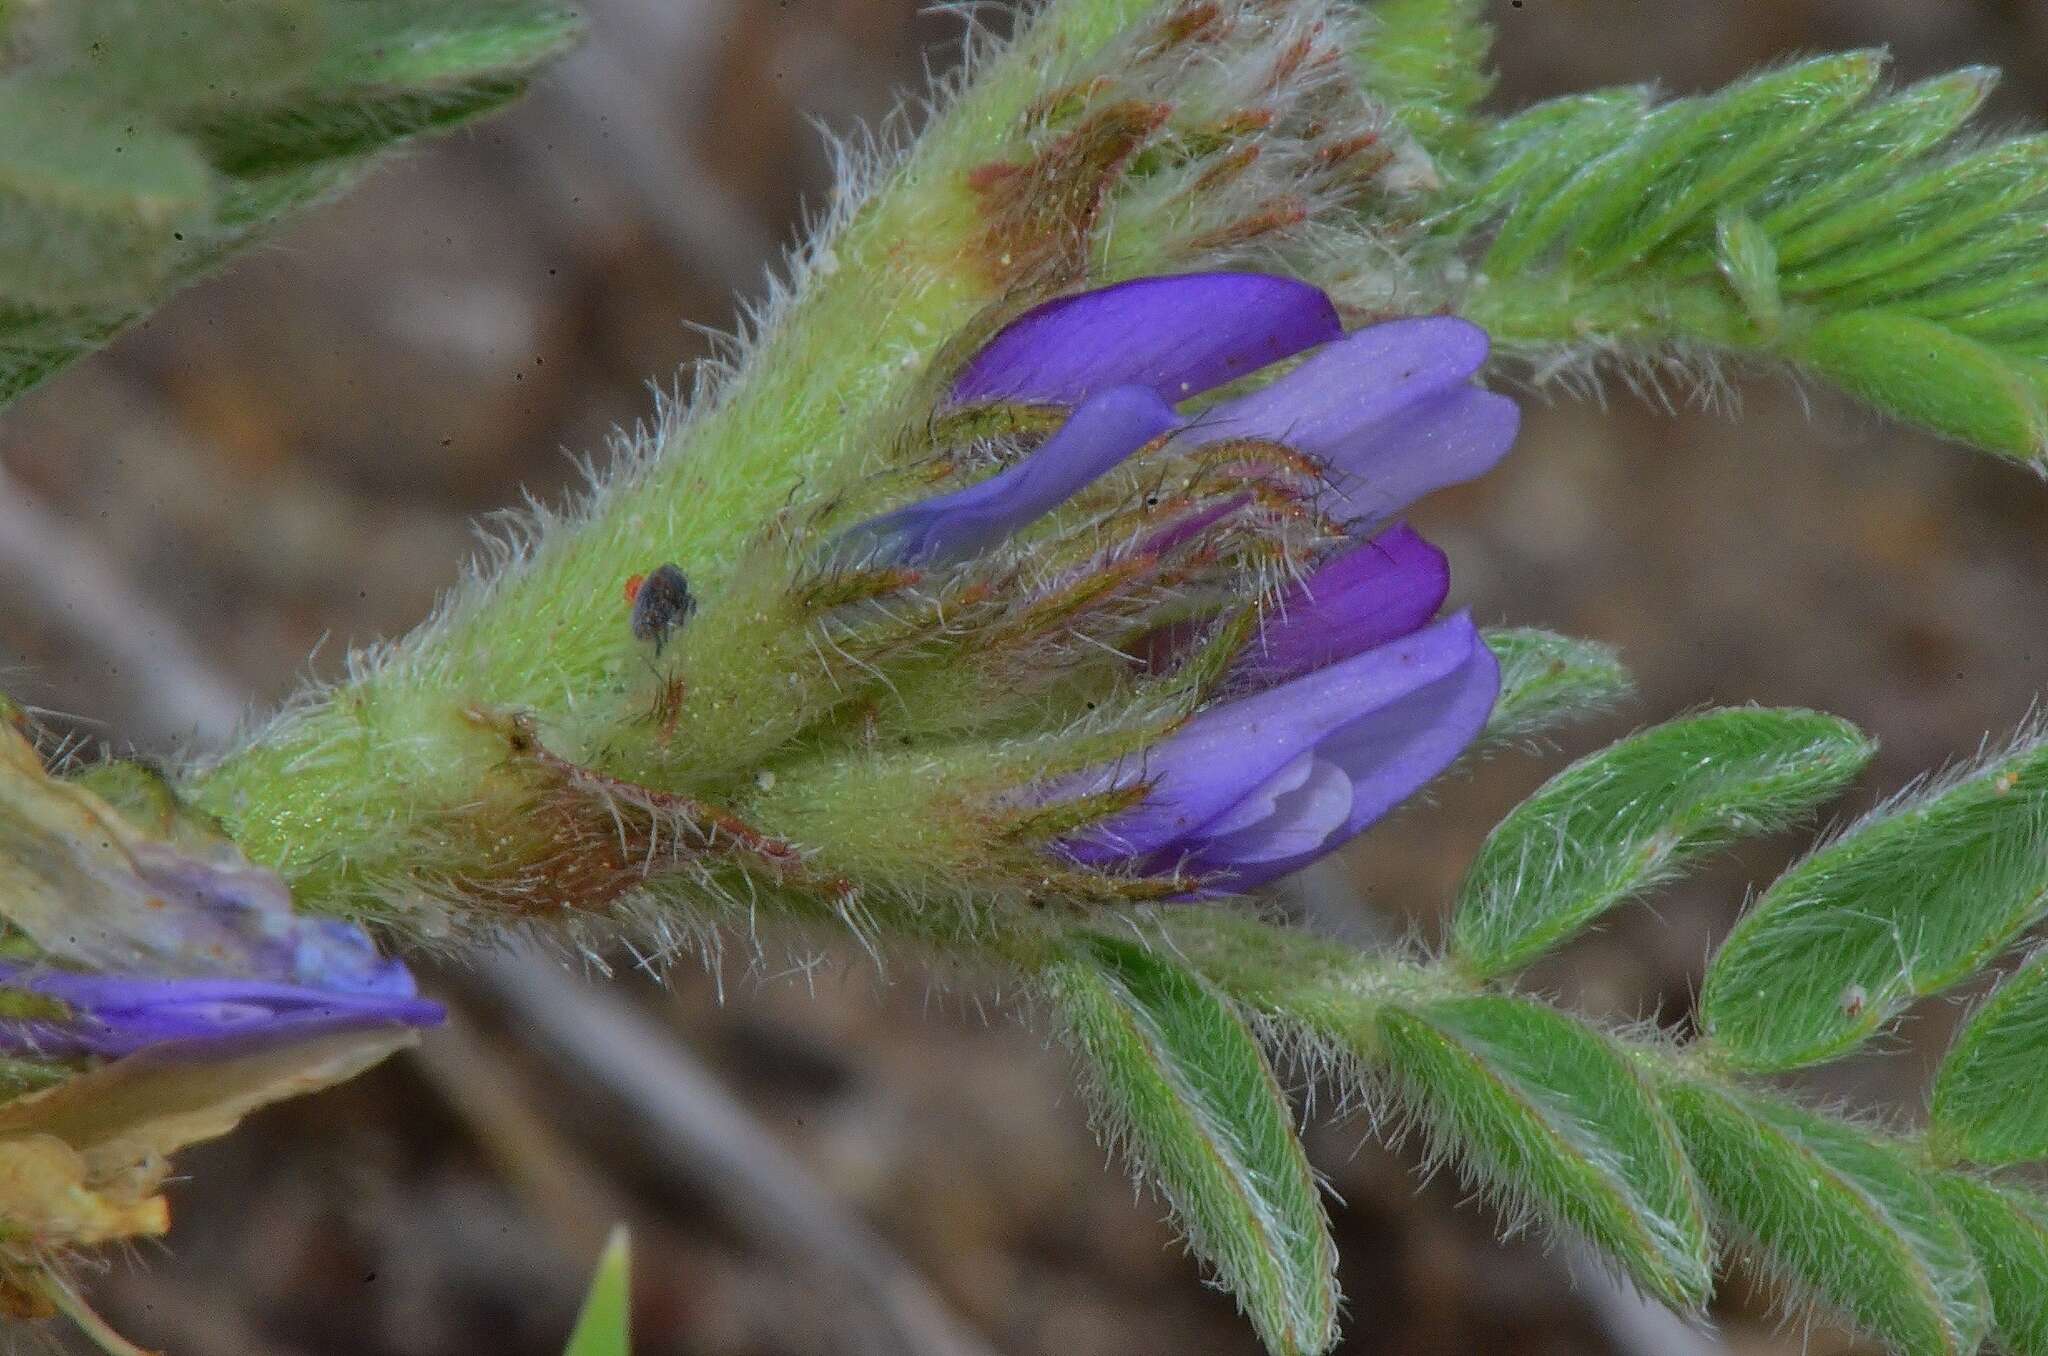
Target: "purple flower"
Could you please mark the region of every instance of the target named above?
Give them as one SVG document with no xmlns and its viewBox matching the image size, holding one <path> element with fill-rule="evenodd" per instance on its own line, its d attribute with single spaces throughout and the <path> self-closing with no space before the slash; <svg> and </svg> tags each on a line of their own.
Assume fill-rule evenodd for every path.
<svg viewBox="0 0 2048 1356">
<path fill-rule="evenodd" d="M 1323 463 L 1336 517 L 1367 526 L 1382 524 L 1420 496 L 1483 474 L 1507 452 L 1519 428 L 1515 402 L 1471 384 L 1489 352 L 1487 336 L 1473 324 L 1451 317 L 1402 318 L 1344 336 L 1333 306 L 1320 290 L 1295 280 L 1255 274 L 1213 273 L 1141 279 L 1046 303 L 1014 320 L 969 361 L 951 389 L 955 403 L 1008 400 L 1073 406 L 1068 423 L 1025 461 L 966 489 L 919 502 L 856 527 L 841 544 L 861 559 L 934 564 L 971 557 L 1041 516 L 1168 429 L 1190 448 L 1233 438 L 1282 443 Z M 1183 419 L 1167 407 L 1320 345 L 1319 351 L 1267 386 Z"/>
<path fill-rule="evenodd" d="M 1322 460 L 1338 497 L 1341 517 L 1380 522 L 1431 491 L 1475 478 L 1490 469 L 1508 451 L 1519 429 L 1519 410 L 1513 401 L 1469 384 L 1489 354 L 1486 334 L 1468 322 L 1448 317 L 1421 317 L 1375 325 L 1329 345 L 1263 389 L 1212 408 L 1188 432 L 1200 442 L 1251 436 L 1281 442 Z"/>
<path fill-rule="evenodd" d="M 0 1051 L 54 1058 L 93 1055 L 116 1057 L 166 1042 L 201 1041 L 251 1033 L 313 1036 L 333 1031 L 391 1024 L 436 1025 L 445 1017 L 440 1005 L 418 998 L 413 976 L 399 960 L 382 957 L 363 930 L 342 920 L 295 914 L 282 879 L 226 851 L 209 860 L 164 842 L 138 841 L 126 853 L 135 878 L 117 908 L 109 897 L 97 913 L 82 909 L 74 922 L 82 935 L 100 934 L 90 951 L 117 959 L 100 969 L 0 960 Z"/>
<path fill-rule="evenodd" d="M 426 1026 L 438 1024 L 446 1016 L 439 1004 L 415 997 L 407 974 L 403 992 L 394 992 L 388 977 L 380 991 L 330 989 L 256 979 L 165 978 L 143 975 L 100 975 L 0 962 L 0 1048 L 16 1054 L 56 1058 L 90 1055 L 116 1057 L 170 1042 L 204 1041 L 250 1034 L 313 1036 L 341 1030 L 391 1025 Z"/>
<path fill-rule="evenodd" d="M 1143 279 L 1041 305 L 1010 324 L 968 362 L 950 389 L 953 402 L 1009 401 L 1070 406 L 1068 421 L 1027 459 L 967 489 L 915 503 L 857 527 L 842 540 L 866 558 L 925 564 L 967 560 L 1030 524 L 1145 445 L 1166 435 L 1162 456 L 1241 441 L 1252 466 L 1272 444 L 1306 456 L 1321 471 L 1323 516 L 1366 542 L 1330 553 L 1298 582 L 1260 604 L 1259 630 L 1208 704 L 1140 757 L 1063 779 L 1041 797 L 1063 799 L 1143 786 L 1144 799 L 1060 844 L 1083 865 L 1200 877 L 1202 893 L 1247 889 L 1314 860 L 1361 832 L 1447 767 L 1483 728 L 1499 690 L 1498 665 L 1464 614 L 1431 623 L 1449 588 L 1445 556 L 1392 517 L 1425 493 L 1481 475 L 1504 455 L 1518 431 L 1518 407 L 1473 383 L 1489 352 L 1485 333 L 1455 317 L 1392 320 L 1345 336 L 1327 296 L 1304 283 L 1265 275 L 1217 273 Z M 1234 520 L 1256 494 L 1230 491 L 1137 541 L 1140 554 L 1178 552 Z M 1307 358 L 1263 387 L 1183 415 L 1171 407 L 1312 349 Z M 1151 635 L 1185 639 L 1195 624 L 1180 620 Z"/>
<path fill-rule="evenodd" d="M 1076 859 L 1095 866 L 1129 863 L 1142 872 L 1178 871 L 1203 875 L 1210 890 L 1245 890 L 1307 864 L 1357 835 L 1445 769 L 1483 727 L 1499 690 L 1498 665 L 1467 617 L 1460 613 L 1400 639 L 1344 658 L 1254 694 L 1200 711 L 1134 766 L 1105 769 L 1062 792 L 1080 794 L 1144 782 L 1150 788 L 1144 802 L 1095 826 L 1067 845 Z"/>
</svg>

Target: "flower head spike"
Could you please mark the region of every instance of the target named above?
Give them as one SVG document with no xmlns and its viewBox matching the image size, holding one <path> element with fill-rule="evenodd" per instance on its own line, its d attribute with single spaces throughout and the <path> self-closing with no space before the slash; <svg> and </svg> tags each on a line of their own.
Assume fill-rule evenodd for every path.
<svg viewBox="0 0 2048 1356">
<path fill-rule="evenodd" d="M 1055 779 L 1037 802 L 1103 805 L 1105 816 L 1060 840 L 1065 855 L 1091 870 L 1193 879 L 1204 892 L 1249 888 L 1313 860 L 1361 832 L 1449 765 L 1486 723 L 1499 687 L 1496 661 L 1463 615 L 1431 624 L 1449 589 L 1445 556 L 1404 525 L 1358 540 L 1424 492 L 1480 474 L 1504 454 L 1517 432 L 1517 407 L 1472 383 L 1489 350 L 1485 333 L 1455 318 L 1397 320 L 1344 336 L 1327 297 L 1302 283 L 1250 273 L 1141 279 L 1038 306 L 997 334 L 955 377 L 951 399 L 1067 406 L 1072 413 L 1036 450 L 979 483 L 879 516 L 842 538 L 889 562 L 987 570 L 974 597 L 1007 597 L 1014 642 L 985 646 L 992 666 L 1034 641 L 1057 660 L 1068 637 L 1089 636 L 1105 654 L 1128 653 L 1147 678 L 1166 682 L 1218 643 L 1236 650 L 1201 686 L 1188 718 L 1127 758 Z M 1302 361 L 1267 384 L 1203 407 L 1172 408 L 1302 353 Z M 989 566 L 971 566 L 1011 533 L 1055 513 L 1062 524 Z M 1292 581 L 1273 586 L 1274 563 L 1283 563 Z"/>
</svg>

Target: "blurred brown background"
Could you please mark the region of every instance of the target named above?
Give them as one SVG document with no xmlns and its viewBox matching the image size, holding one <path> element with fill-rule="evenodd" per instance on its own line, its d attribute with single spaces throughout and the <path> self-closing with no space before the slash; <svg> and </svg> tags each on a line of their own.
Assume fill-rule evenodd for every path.
<svg viewBox="0 0 2048 1356">
<path fill-rule="evenodd" d="M 951 60 L 958 23 L 905 0 L 591 0 L 595 41 L 515 113 L 417 152 L 0 418 L 0 683 L 93 736 L 160 749 L 284 693 L 305 671 L 334 675 L 346 646 L 407 628 L 454 575 L 475 516 L 569 482 L 567 458 L 648 409 L 646 389 L 706 350 L 696 326 L 720 327 L 829 176 L 812 120 L 846 128 Z M 95 1294 L 133 1338 L 183 1356 L 515 1356 L 558 1352 L 604 1227 L 621 1216 L 636 1225 L 639 1353 L 1048 1352 L 1253 1352 L 1252 1337 L 1088 1135 L 1063 1054 L 972 979 L 875 968 L 854 954 L 792 978 L 677 970 L 669 993 L 620 984 L 692 1070 L 712 1069 L 750 1114 L 737 1164 L 663 1138 L 589 1076 L 589 1060 L 549 1053 L 475 974 L 444 979 L 462 1005 L 458 1027 L 356 1084 L 268 1113 L 232 1140 L 189 1155 L 170 1248 L 115 1265 Z M 1745 700 L 1826 707 L 1878 733 L 1886 749 L 1848 810 L 2012 727 L 2033 704 L 2042 673 L 2048 486 L 1767 378 L 1743 385 L 1744 418 L 1636 403 L 1534 405 L 1522 445 L 1501 472 L 1418 515 L 1457 562 L 1457 598 L 1484 618 L 1549 626 L 1621 645 L 1644 690 L 1625 713 L 1560 737 L 1566 754 L 1695 704 Z M 1350 1353 L 1665 1353 L 1684 1342 L 1560 1248 L 1496 1241 L 1497 1217 L 1355 1120 L 1310 1131 L 1336 1193 Z M 2005 67 L 1995 118 L 2048 122 L 2048 4 L 2035 0 L 1501 0 L 1503 102 L 1616 80 L 1705 88 L 1786 53 L 1888 43 L 1904 78 L 1974 62 Z M 1703 959 L 1743 900 L 1799 843 L 1755 844 L 1548 963 L 1535 981 L 1595 1012 L 1683 1021 Z M 1323 922 L 1358 935 L 1438 930 L 1443 902 L 1487 824 L 1559 761 L 1510 756 L 1367 839 L 1349 857 L 1360 894 L 1320 881 Z M 1886 1049 L 1827 1073 L 1824 1091 L 1910 1118 L 1957 1009 L 1931 1005 Z M 1769 1295 L 1737 1276 L 1700 1351 L 1835 1353 L 1857 1348 L 1840 1332 L 1778 1327 Z"/>
</svg>

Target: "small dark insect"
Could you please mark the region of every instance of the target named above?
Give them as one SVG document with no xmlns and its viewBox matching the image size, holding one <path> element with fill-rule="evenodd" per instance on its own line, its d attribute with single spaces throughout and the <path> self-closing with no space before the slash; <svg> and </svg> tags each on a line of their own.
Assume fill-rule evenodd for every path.
<svg viewBox="0 0 2048 1356">
<path fill-rule="evenodd" d="M 625 596 L 631 604 L 630 631 L 639 640 L 652 642 L 658 657 L 672 631 L 686 621 L 696 608 L 696 602 L 689 589 L 686 577 L 677 564 L 664 563 L 647 575 L 634 575 L 626 581 Z"/>
</svg>

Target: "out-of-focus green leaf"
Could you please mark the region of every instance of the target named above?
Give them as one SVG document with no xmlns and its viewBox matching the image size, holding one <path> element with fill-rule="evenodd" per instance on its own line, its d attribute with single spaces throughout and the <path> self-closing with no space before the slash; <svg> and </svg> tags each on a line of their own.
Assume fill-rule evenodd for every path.
<svg viewBox="0 0 2048 1356">
<path fill-rule="evenodd" d="M 169 112 L 229 105 L 264 98 L 310 74 L 326 39 L 327 12 L 313 0 L 91 0 L 52 7 L 62 51 L 106 101 Z"/>
<path fill-rule="evenodd" d="M 1366 89 L 1394 109 L 1405 126 L 1432 152 L 1453 151 L 1471 128 L 1470 112 L 1493 87 L 1485 65 L 1493 34 L 1484 18 L 1485 0 L 1377 0 L 1358 56 Z"/>
<path fill-rule="evenodd" d="M 17 77 L 0 79 L 0 307 L 79 307 L 134 304 L 167 280 L 182 235 L 205 222 L 213 193 L 207 167 L 192 145 L 139 115 L 125 114 L 88 99 L 75 84 Z"/>
<path fill-rule="evenodd" d="M 240 175 L 270 172 L 314 161 L 359 154 L 429 130 L 449 127 L 487 112 L 521 93 L 538 67 L 566 51 L 582 32 L 576 11 L 538 0 L 353 0 L 330 10 L 330 35 L 326 50 L 308 79 L 268 99 L 215 110 L 190 123 L 218 166 Z"/>
</svg>

